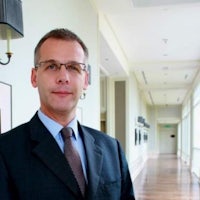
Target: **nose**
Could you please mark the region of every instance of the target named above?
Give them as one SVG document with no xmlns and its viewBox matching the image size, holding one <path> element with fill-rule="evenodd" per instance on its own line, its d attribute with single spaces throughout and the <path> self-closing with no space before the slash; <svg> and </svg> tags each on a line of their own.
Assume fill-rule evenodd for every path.
<svg viewBox="0 0 200 200">
<path fill-rule="evenodd" d="M 58 70 L 57 78 L 57 82 L 60 83 L 66 83 L 67 82 L 68 83 L 70 79 L 68 71 L 66 70 L 65 65 L 61 65 L 60 68 L 59 72 Z"/>
</svg>

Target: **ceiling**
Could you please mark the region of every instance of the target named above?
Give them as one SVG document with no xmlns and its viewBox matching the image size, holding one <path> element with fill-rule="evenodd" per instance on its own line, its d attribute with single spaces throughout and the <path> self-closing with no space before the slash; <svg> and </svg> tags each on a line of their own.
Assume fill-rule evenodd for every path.
<svg viewBox="0 0 200 200">
<path fill-rule="evenodd" d="M 199 75 L 200 63 L 200 0 L 111 0 L 93 0 L 97 10 L 106 21 L 113 36 L 112 38 L 107 37 L 106 31 L 100 27 L 100 51 L 101 69 L 106 76 L 117 77 L 127 76 L 127 71 L 122 63 L 127 64 L 129 73 L 134 73 L 138 82 L 139 87 L 143 93 L 146 100 L 149 105 L 181 105 L 193 86 L 195 81 Z M 114 37 L 115 43 L 110 42 Z M 123 62 L 119 55 L 124 58 Z"/>
</svg>

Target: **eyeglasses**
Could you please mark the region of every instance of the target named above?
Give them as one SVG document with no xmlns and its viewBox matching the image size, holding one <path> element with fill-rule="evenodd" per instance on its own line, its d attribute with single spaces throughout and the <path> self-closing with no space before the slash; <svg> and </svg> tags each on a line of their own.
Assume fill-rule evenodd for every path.
<svg viewBox="0 0 200 200">
<path fill-rule="evenodd" d="M 87 71 L 87 66 L 83 63 L 73 62 L 65 63 L 61 63 L 57 61 L 53 60 L 49 60 L 45 61 L 42 61 L 35 65 L 36 70 L 38 67 L 42 67 L 48 72 L 56 72 L 60 71 L 60 70 L 63 64 L 65 66 L 66 70 L 70 73 L 77 74 L 82 72 L 80 71 Z"/>
</svg>

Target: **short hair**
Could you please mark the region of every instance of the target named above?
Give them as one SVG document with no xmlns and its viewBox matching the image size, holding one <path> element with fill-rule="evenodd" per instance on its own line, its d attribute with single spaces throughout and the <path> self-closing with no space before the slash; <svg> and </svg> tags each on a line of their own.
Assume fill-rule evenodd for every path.
<svg viewBox="0 0 200 200">
<path fill-rule="evenodd" d="M 38 61 L 39 57 L 39 52 L 40 48 L 45 41 L 50 38 L 61 39 L 61 40 L 70 41 L 77 41 L 81 46 L 84 52 L 86 60 L 87 59 L 88 59 L 89 54 L 88 49 L 82 40 L 73 32 L 67 29 L 61 28 L 60 29 L 56 29 L 52 30 L 43 36 L 38 43 L 35 48 L 34 53 L 34 65 L 36 65 Z"/>
</svg>

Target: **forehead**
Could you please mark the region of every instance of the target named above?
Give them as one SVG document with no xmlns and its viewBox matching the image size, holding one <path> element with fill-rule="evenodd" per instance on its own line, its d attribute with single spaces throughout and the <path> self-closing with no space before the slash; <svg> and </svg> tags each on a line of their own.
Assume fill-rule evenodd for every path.
<svg viewBox="0 0 200 200">
<path fill-rule="evenodd" d="M 85 57 L 84 52 L 80 44 L 76 41 L 71 41 L 59 39 L 51 38 L 49 38 L 42 44 L 39 51 L 40 59 L 41 60 L 53 59 L 61 61 L 69 61 L 69 60 L 81 62 L 85 61 Z"/>
</svg>

